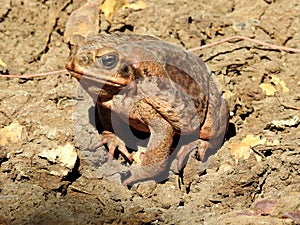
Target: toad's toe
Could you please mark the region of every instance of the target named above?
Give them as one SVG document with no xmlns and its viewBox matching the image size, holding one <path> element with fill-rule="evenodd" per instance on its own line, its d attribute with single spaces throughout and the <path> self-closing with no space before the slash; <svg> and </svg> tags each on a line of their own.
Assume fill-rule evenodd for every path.
<svg viewBox="0 0 300 225">
<path fill-rule="evenodd" d="M 177 160 L 178 158 L 177 166 L 177 170 L 178 172 L 181 171 L 184 166 L 185 166 L 187 158 L 190 153 L 197 148 L 198 150 L 198 155 L 201 161 L 202 159 L 203 161 L 205 153 L 208 146 L 208 142 L 200 139 L 197 140 L 181 147 L 177 154 Z"/>
<path fill-rule="evenodd" d="M 132 162 L 133 160 L 132 156 L 128 151 L 124 142 L 113 133 L 108 131 L 103 131 L 101 139 L 97 142 L 91 145 L 90 148 L 90 149 L 94 150 L 103 145 L 106 144 L 108 149 L 108 161 L 112 161 L 116 150 L 117 148 L 121 153 L 128 161 Z"/>
</svg>

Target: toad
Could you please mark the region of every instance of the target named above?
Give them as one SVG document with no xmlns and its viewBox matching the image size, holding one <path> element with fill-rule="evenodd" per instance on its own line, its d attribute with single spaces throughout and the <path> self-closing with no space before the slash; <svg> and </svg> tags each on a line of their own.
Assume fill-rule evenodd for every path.
<svg viewBox="0 0 300 225">
<path fill-rule="evenodd" d="M 100 119 L 104 130 L 102 134 L 101 144 L 107 144 L 110 155 L 114 155 L 116 148 L 131 162 L 132 158 L 126 147 L 129 140 L 123 140 L 117 135 L 131 130 L 118 125 L 121 120 L 130 127 L 138 131 L 150 134 L 145 153 L 141 157 L 141 165 L 129 167 L 130 176 L 123 181 L 123 185 L 131 185 L 137 182 L 155 178 L 167 170 L 170 157 L 175 148 L 175 137 L 196 137 L 188 143 L 183 144 L 176 153 L 178 171 L 183 168 L 185 159 L 191 151 L 197 148 L 200 160 L 204 160 L 219 149 L 222 144 L 228 125 L 228 107 L 217 86 L 213 76 L 208 71 L 203 60 L 184 49 L 151 36 L 131 34 L 100 34 L 86 37 L 76 35 L 73 41 L 73 45 L 66 67 L 70 74 L 78 80 L 83 87 L 96 101 Z"/>
</svg>

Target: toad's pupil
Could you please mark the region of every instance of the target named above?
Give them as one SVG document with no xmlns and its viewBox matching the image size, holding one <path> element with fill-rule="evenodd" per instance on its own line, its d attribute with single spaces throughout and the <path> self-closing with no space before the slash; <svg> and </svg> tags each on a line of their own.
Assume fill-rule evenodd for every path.
<svg viewBox="0 0 300 225">
<path fill-rule="evenodd" d="M 117 62 L 117 58 L 116 55 L 106 55 L 102 57 L 101 60 L 102 64 L 106 67 L 108 68 L 112 68 L 116 63 Z"/>
</svg>

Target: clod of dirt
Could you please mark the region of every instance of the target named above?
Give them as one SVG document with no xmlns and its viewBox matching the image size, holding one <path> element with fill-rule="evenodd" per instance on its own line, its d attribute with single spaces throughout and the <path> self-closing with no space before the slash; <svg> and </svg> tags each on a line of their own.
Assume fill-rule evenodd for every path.
<svg viewBox="0 0 300 225">
<path fill-rule="evenodd" d="M 99 28 L 99 8 L 100 1 L 96 0 L 90 0 L 78 9 L 72 12 L 67 21 L 65 30 L 64 35 L 64 42 L 69 42 L 71 38 L 74 34 L 80 34 L 86 36 L 90 35 L 95 34 L 98 32 Z"/>
<path fill-rule="evenodd" d="M 59 165 L 61 167 L 54 170 L 51 170 L 50 173 L 56 176 L 67 176 L 74 168 L 78 157 L 76 152 L 74 146 L 69 143 L 68 143 L 64 146 L 58 146 L 58 148 L 49 150 L 43 150 L 43 151 L 39 153 L 39 157 L 44 158 L 45 158 L 51 163 L 55 163 Z"/>
</svg>

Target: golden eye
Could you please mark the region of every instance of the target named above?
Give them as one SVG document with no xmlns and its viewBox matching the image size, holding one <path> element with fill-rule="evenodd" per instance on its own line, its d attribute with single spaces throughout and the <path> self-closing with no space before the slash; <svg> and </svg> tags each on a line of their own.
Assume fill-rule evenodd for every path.
<svg viewBox="0 0 300 225">
<path fill-rule="evenodd" d="M 118 60 L 118 56 L 114 54 L 109 54 L 102 56 L 100 60 L 101 64 L 107 69 L 112 69 L 117 64 Z"/>
</svg>

